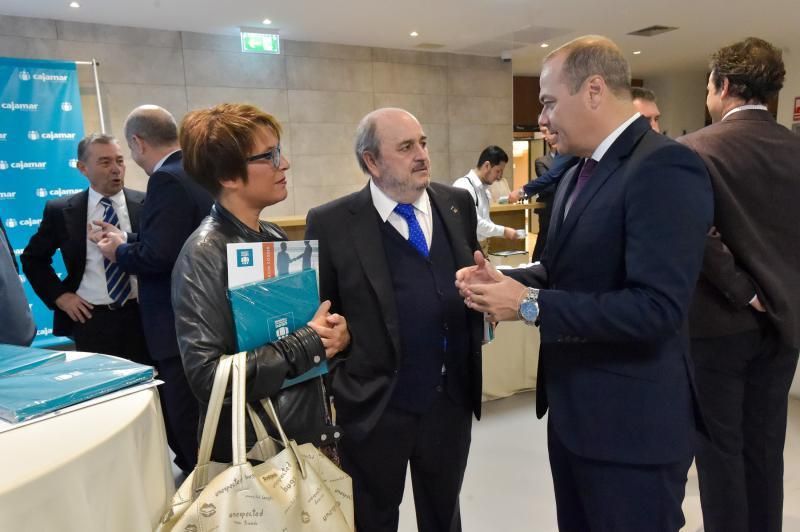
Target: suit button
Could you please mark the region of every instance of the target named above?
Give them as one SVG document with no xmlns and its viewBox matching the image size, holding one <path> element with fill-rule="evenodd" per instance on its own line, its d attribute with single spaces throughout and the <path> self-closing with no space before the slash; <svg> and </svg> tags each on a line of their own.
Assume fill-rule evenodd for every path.
<svg viewBox="0 0 800 532">
<path fill-rule="evenodd" d="M 441 393 L 443 390 L 443 386 L 441 385 L 437 385 L 435 389 L 436 389 L 436 391 Z"/>
</svg>

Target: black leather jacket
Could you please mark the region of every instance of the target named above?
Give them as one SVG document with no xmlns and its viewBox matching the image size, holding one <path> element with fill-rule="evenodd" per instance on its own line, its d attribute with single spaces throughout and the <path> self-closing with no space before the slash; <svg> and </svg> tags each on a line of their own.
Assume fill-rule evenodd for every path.
<svg viewBox="0 0 800 532">
<path fill-rule="evenodd" d="M 212 387 L 218 359 L 224 354 L 237 353 L 237 343 L 233 318 L 227 294 L 227 270 L 226 245 L 230 243 L 287 240 L 286 235 L 278 226 L 262 221 L 260 232 L 253 231 L 216 202 L 210 213 L 184 244 L 172 273 L 172 299 L 178 343 L 185 373 L 193 392 L 201 404 L 200 433 Z M 304 327 L 282 339 L 248 352 L 246 392 L 247 398 L 261 415 L 267 427 L 271 428 L 262 408 L 256 402 L 263 398 L 271 396 L 288 437 L 301 443 L 311 442 L 319 446 L 333 443 L 341 436 L 341 429 L 330 424 L 324 388 L 321 379 L 315 379 L 280 390 L 283 380 L 297 376 L 313 367 L 313 357 L 325 357 L 324 348 L 318 335 L 310 327 Z M 226 462 L 231 460 L 231 415 L 227 399 L 219 422 L 213 455 L 214 460 Z M 248 446 L 256 441 L 252 428 L 248 426 Z"/>
</svg>

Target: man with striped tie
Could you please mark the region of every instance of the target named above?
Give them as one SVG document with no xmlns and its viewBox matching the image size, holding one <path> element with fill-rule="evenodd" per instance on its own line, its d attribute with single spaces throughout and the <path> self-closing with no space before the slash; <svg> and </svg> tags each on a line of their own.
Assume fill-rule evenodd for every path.
<svg viewBox="0 0 800 532">
<path fill-rule="evenodd" d="M 139 362 L 147 362 L 148 357 L 138 309 L 136 280 L 103 257 L 96 244 L 89 240 L 88 227 L 93 220 L 102 220 L 120 227 L 126 234 L 137 231 L 139 212 L 144 202 L 144 194 L 124 188 L 125 163 L 117 139 L 107 134 L 92 134 L 82 139 L 78 146 L 78 170 L 89 179 L 90 188 L 79 193 L 47 202 L 39 229 L 31 238 L 21 257 L 23 269 L 37 295 L 54 311 L 53 331 L 55 335 L 72 337 L 78 350 L 121 356 Z M 53 256 L 60 249 L 68 274 L 63 280 L 59 278 L 52 266 Z"/>
</svg>

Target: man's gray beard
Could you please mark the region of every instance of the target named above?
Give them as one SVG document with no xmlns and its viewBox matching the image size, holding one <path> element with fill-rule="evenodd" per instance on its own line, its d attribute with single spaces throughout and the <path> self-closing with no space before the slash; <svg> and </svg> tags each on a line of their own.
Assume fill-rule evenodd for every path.
<svg viewBox="0 0 800 532">
<path fill-rule="evenodd" d="M 421 185 L 400 179 L 397 179 L 392 176 L 388 176 L 380 180 L 373 177 L 373 179 L 380 189 L 390 197 L 394 199 L 395 196 L 404 196 L 410 192 L 415 192 L 420 193 L 427 188 L 431 180 L 429 175 L 425 183 Z"/>
</svg>

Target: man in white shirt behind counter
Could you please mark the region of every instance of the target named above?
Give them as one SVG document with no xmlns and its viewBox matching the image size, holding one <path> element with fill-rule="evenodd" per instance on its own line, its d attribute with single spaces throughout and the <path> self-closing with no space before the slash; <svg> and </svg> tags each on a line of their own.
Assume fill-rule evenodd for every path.
<svg viewBox="0 0 800 532">
<path fill-rule="evenodd" d="M 491 195 L 488 189 L 492 184 L 502 179 L 503 172 L 508 162 L 508 155 L 503 149 L 494 145 L 485 148 L 481 153 L 476 167 L 470 170 L 468 174 L 456 180 L 453 186 L 465 189 L 470 193 L 476 208 L 478 221 L 477 228 L 477 237 L 484 254 L 488 256 L 488 238 L 493 237 L 499 237 L 509 239 L 524 238 L 524 231 L 518 231 L 513 228 L 500 225 L 493 223 L 490 217 L 490 211 Z"/>
</svg>

